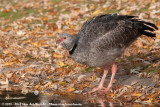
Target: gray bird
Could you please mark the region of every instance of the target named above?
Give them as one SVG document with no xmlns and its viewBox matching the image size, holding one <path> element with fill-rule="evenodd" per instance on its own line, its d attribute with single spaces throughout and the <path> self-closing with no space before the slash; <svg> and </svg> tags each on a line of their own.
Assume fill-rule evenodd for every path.
<svg viewBox="0 0 160 107">
<path fill-rule="evenodd" d="M 117 66 L 114 62 L 116 58 L 120 57 L 126 48 L 134 41 L 143 34 L 144 35 L 151 37 L 156 37 L 156 33 L 152 33 L 152 31 L 158 30 L 158 29 L 154 24 L 140 20 L 141 19 L 136 19 L 136 16 L 120 15 L 119 16 L 116 12 L 115 14 L 103 14 L 92 18 L 92 19 L 85 22 L 79 31 L 76 35 L 72 35 L 65 33 L 61 33 L 57 42 L 58 43 L 63 46 L 67 51 L 68 49 L 71 58 L 75 61 L 82 64 L 92 67 L 103 67 L 104 69 L 104 73 L 101 80 L 99 85 L 98 88 L 94 89 L 93 90 L 88 93 L 90 93 L 102 90 L 105 92 L 109 91 L 111 89 L 113 80 L 117 70 Z M 103 88 L 104 81 L 108 72 L 108 69 L 111 64 L 112 66 L 112 74 L 110 82 L 107 88 Z"/>
</svg>

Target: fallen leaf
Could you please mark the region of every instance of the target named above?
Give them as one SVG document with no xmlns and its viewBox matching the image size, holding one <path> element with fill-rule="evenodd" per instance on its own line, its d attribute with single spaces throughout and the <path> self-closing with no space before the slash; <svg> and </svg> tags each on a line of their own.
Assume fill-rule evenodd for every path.
<svg viewBox="0 0 160 107">
<path fill-rule="evenodd" d="M 60 67 L 64 67 L 66 65 L 62 62 L 58 62 L 60 63 L 58 64 Z"/>
<path fill-rule="evenodd" d="M 54 53 L 53 52 L 53 57 L 56 58 L 60 59 L 64 57 L 62 54 Z"/>
<path fill-rule="evenodd" d="M 76 89 L 74 88 L 69 88 L 65 91 L 68 92 L 72 92 Z"/>
<path fill-rule="evenodd" d="M 93 16 L 97 16 L 96 15 L 104 13 L 102 10 L 103 9 L 98 9 L 100 10 L 97 10 L 93 12 Z"/>
</svg>

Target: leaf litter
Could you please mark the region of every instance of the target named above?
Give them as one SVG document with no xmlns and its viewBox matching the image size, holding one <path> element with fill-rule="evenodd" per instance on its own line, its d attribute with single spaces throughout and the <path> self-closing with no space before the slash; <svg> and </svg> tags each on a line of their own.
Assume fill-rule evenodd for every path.
<svg viewBox="0 0 160 107">
<path fill-rule="evenodd" d="M 137 1 L 129 0 L 116 1 L 108 0 L 109 1 L 101 0 L 88 1 L 82 0 L 67 0 L 63 1 L 57 0 L 56 2 L 51 0 L 34 0 L 30 1 L 24 0 L 13 0 L 12 2 L 6 1 L 1 1 L 0 6 L 0 77 L 0 84 L 6 87 L 11 86 L 22 87 L 20 88 L 12 88 L 8 90 L 22 90 L 23 94 L 37 90 L 40 92 L 57 94 L 62 95 L 71 93 L 74 94 L 80 94 L 85 90 L 87 91 L 95 87 L 99 83 L 99 78 L 103 72 L 100 68 L 91 68 L 77 63 L 70 59 L 68 53 L 61 47 L 56 44 L 56 40 L 58 39 L 58 35 L 62 32 L 73 34 L 77 33 L 84 22 L 92 17 L 106 12 L 107 14 L 117 12 L 120 14 L 135 15 L 144 20 L 155 23 L 160 30 L 160 3 L 158 0 Z M 153 84 L 146 86 L 137 82 L 132 81 L 129 85 L 115 85 L 112 92 L 106 93 L 106 97 L 116 100 L 118 99 L 124 102 L 132 102 L 155 103 L 159 103 L 160 89 L 159 82 L 160 84 L 160 31 L 156 31 L 157 37 L 153 39 L 143 36 L 133 43 L 125 52 L 122 57 L 116 60 L 118 64 L 119 68 L 123 68 L 123 75 L 133 75 L 135 72 L 138 78 L 148 78 L 152 80 Z"/>
</svg>

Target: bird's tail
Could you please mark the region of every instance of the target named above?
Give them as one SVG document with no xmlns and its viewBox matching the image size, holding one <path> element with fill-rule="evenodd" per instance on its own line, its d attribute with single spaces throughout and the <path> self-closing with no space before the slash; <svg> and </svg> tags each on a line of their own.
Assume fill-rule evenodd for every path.
<svg viewBox="0 0 160 107">
<path fill-rule="evenodd" d="M 156 34 L 152 32 L 159 29 L 158 28 L 155 24 L 143 21 L 142 21 L 139 19 L 131 19 L 131 20 L 139 25 L 139 29 L 140 33 L 149 37 L 156 37 Z"/>
<path fill-rule="evenodd" d="M 155 24 L 147 22 L 142 21 L 138 21 L 141 23 L 141 29 L 140 29 L 142 34 L 150 37 L 156 37 L 156 34 L 152 32 L 159 29 L 158 28 Z"/>
</svg>

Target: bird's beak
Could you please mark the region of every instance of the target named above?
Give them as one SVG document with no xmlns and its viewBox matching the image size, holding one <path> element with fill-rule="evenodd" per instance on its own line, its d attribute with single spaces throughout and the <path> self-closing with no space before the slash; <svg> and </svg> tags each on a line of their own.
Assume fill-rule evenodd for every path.
<svg viewBox="0 0 160 107">
<path fill-rule="evenodd" d="M 56 44 L 59 44 L 60 43 L 60 39 L 56 41 Z"/>
</svg>

